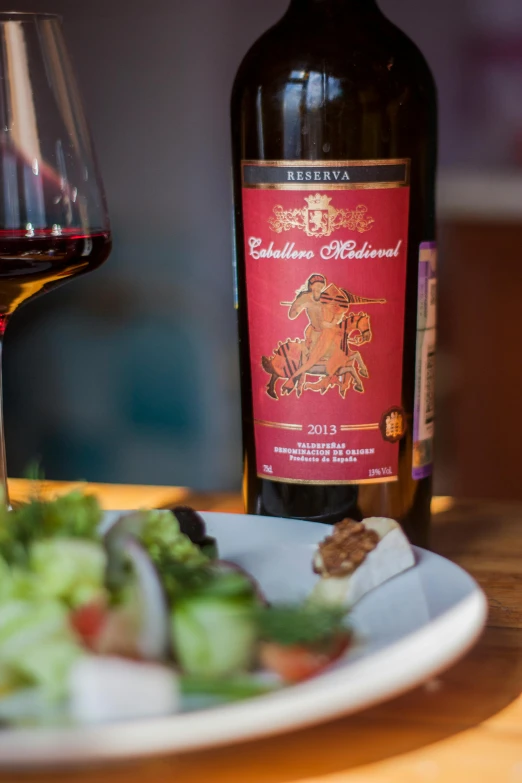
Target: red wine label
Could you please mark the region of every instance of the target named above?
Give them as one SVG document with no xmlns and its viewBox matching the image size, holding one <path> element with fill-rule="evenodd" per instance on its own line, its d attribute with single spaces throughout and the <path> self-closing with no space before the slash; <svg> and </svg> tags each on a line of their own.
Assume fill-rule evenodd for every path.
<svg viewBox="0 0 522 783">
<path fill-rule="evenodd" d="M 276 481 L 325 484 L 341 484 L 392 481 L 397 479 L 399 442 L 405 432 L 406 420 L 401 404 L 404 320 L 409 202 L 409 160 L 382 160 L 333 163 L 244 161 L 242 168 L 247 300 L 257 467 L 258 476 Z"/>
</svg>

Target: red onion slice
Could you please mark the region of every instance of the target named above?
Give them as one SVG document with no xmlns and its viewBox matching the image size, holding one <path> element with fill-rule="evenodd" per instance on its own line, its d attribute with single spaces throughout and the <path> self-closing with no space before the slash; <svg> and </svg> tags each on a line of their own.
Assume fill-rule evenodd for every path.
<svg viewBox="0 0 522 783">
<path fill-rule="evenodd" d="M 130 536 L 121 539 L 121 548 L 131 563 L 137 580 L 142 604 L 141 624 L 137 646 L 140 654 L 144 659 L 159 661 L 164 660 L 168 657 L 169 649 L 169 610 L 161 582 L 157 571 L 146 551 L 137 540 Z"/>
</svg>

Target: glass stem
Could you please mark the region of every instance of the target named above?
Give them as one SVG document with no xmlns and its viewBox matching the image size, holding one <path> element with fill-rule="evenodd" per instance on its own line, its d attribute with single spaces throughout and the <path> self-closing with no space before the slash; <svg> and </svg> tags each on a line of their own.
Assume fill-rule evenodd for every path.
<svg viewBox="0 0 522 783">
<path fill-rule="evenodd" d="M 6 324 L 0 323 L 0 490 L 3 494 L 3 502 L 9 506 L 9 499 L 7 479 L 7 470 L 5 444 L 3 409 L 2 380 L 2 360 L 4 333 Z M 4 321 L 1 317 L 0 321 Z"/>
</svg>

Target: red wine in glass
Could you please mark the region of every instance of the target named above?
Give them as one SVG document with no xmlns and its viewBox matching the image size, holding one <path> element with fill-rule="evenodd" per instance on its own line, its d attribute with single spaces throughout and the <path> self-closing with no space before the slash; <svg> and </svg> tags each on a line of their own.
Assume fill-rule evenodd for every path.
<svg viewBox="0 0 522 783">
<path fill-rule="evenodd" d="M 60 17 L 50 14 L 7 12 L 0 14 L 0 359 L 2 339 L 10 317 L 22 304 L 70 279 L 96 269 L 110 254 L 111 236 L 104 192 L 86 119 L 63 36 Z M 8 502 L 3 422 L 0 412 L 0 490 L 4 501 Z"/>
<path fill-rule="evenodd" d="M 101 265 L 110 253 L 111 245 L 110 233 L 83 234 L 76 231 L 53 237 L 52 231 L 42 230 L 37 236 L 27 237 L 25 233 L 0 232 L 0 333 L 4 332 L 10 315 L 22 304 L 38 295 L 49 291 L 71 278 L 92 271 Z"/>
</svg>

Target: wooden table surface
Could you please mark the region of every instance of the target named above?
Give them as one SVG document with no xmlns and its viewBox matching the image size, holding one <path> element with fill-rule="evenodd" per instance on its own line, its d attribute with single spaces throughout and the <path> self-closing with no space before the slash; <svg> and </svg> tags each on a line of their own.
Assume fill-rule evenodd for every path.
<svg viewBox="0 0 522 783">
<path fill-rule="evenodd" d="M 488 595 L 490 610 L 488 627 L 480 641 L 466 657 L 435 680 L 400 697 L 356 715 L 276 737 L 203 752 L 96 767 L 85 770 L 22 775 L 0 775 L 0 780 L 63 783 L 243 783 L 342 783 L 503 783 L 522 783 L 522 541 L 522 505 L 436 498 L 433 505 L 434 515 L 433 549 L 469 570 Z M 202 510 L 241 511 L 241 501 L 237 495 L 197 495 L 180 488 L 90 485 L 106 508 L 161 507 L 180 502 L 192 503 Z M 10 487 L 13 501 L 27 496 L 27 483 L 13 480 Z M 44 492 L 50 496 L 71 489 L 71 484 L 48 482 Z"/>
</svg>

